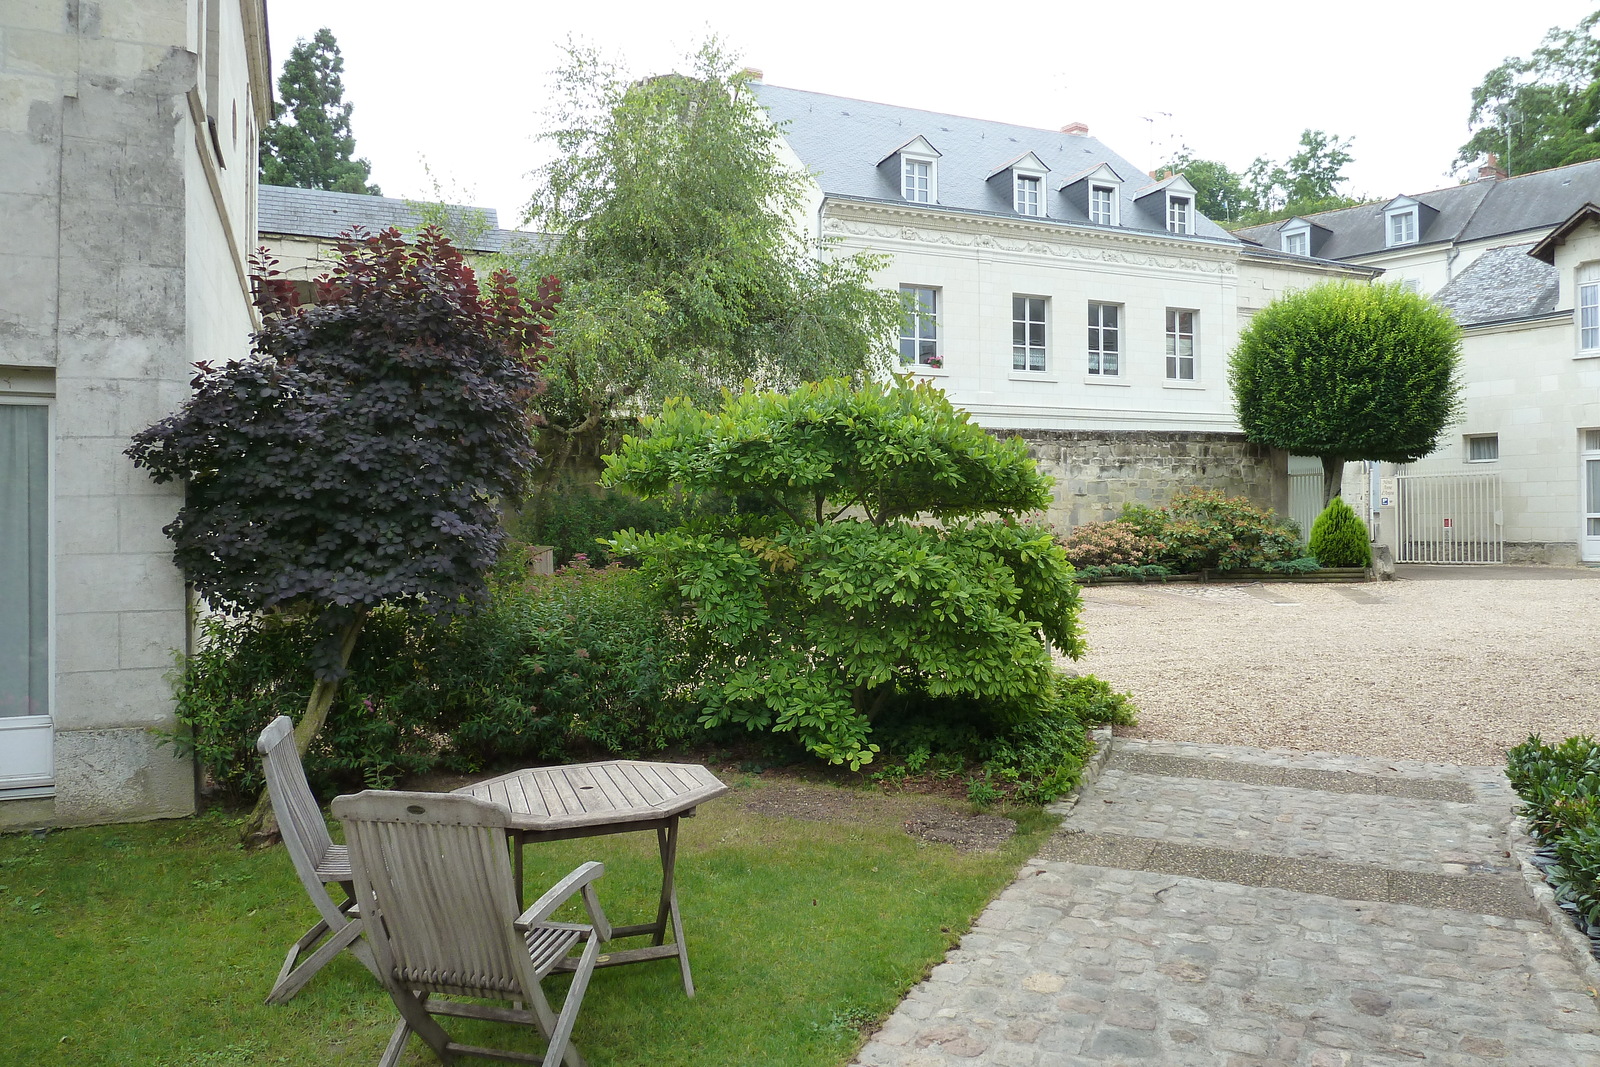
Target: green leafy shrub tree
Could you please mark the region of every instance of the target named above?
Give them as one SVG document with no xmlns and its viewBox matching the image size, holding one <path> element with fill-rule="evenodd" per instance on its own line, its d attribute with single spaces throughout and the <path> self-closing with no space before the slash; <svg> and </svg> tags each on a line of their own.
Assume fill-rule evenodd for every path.
<svg viewBox="0 0 1600 1067">
<path fill-rule="evenodd" d="M 1522 812 L 1542 844 L 1553 847 L 1556 861 L 1544 870 L 1558 898 L 1568 904 L 1587 925 L 1591 934 L 1600 933 L 1600 742 L 1592 735 L 1577 735 L 1550 745 L 1535 735 L 1508 751 L 1507 776 L 1523 803 Z"/>
<path fill-rule="evenodd" d="M 182 481 L 186 502 L 166 531 L 175 544 L 174 562 L 210 605 L 231 614 L 289 611 L 309 613 L 322 637 L 313 648 L 308 672 L 315 680 L 295 737 L 302 756 L 320 729 L 368 612 L 384 603 L 430 613 L 457 613 L 487 602 L 486 575 L 504 539 L 498 502 L 519 497 L 534 463 L 528 402 L 537 384 L 536 353 L 547 341 L 552 288 L 525 302 L 509 275 L 497 273 L 484 293 L 457 249 L 431 228 L 408 246 L 396 230 L 341 242 L 336 266 L 319 283 L 316 305 L 296 305 L 291 287 L 268 275 L 257 288 L 265 325 L 254 337 L 252 359 L 198 365 L 193 394 L 178 412 L 136 435 L 127 453 L 158 482 Z M 271 826 L 264 795 L 246 833 Z"/>
<path fill-rule="evenodd" d="M 872 758 L 871 725 L 897 697 L 981 699 L 995 721 L 1039 715 L 1050 699 L 1054 674 L 1043 638 L 1073 657 L 1082 651 L 1077 622 L 1079 602 L 1070 566 L 1047 530 L 1018 520 L 1049 503 L 1048 480 L 1036 472 L 1021 440 L 997 441 L 951 406 L 940 390 L 902 380 L 853 388 L 843 379 L 803 385 L 788 395 L 750 390 L 726 397 L 720 414 L 672 401 L 609 461 L 605 480 L 649 498 L 673 491 L 718 492 L 742 502 L 736 511 L 656 534 L 625 532 L 614 540 L 616 552 L 638 558 L 670 607 L 691 626 L 694 691 L 706 724 L 736 723 L 752 729 L 793 733 L 809 751 L 828 761 L 858 767 Z"/>
<path fill-rule="evenodd" d="M 1229 375 L 1239 420 L 1249 441 L 1321 458 L 1324 472 L 1324 504 L 1339 494 L 1344 462 L 1363 460 L 1408 463 L 1434 451 L 1442 430 L 1459 416 L 1461 386 L 1457 375 L 1461 332 L 1445 310 L 1424 297 L 1398 286 L 1332 281 L 1273 300 L 1248 323 L 1229 359 Z"/>
<path fill-rule="evenodd" d="M 700 731 L 690 708 L 674 695 L 680 687 L 681 642 L 638 572 L 621 569 L 574 567 L 550 576 L 526 577 L 509 569 L 494 583 L 491 601 L 480 613 L 439 616 L 379 605 L 369 615 L 324 729 L 305 755 L 307 772 L 319 789 L 390 788 L 399 778 L 439 768 L 465 772 L 507 760 L 553 761 L 580 751 L 635 757 L 678 744 Z M 303 702 L 305 660 L 319 637 L 314 619 L 304 614 L 208 618 L 199 648 L 183 665 L 178 688 L 179 742 L 194 750 L 214 787 L 231 800 L 255 796 L 264 785 L 253 739 L 265 724 Z"/>
<path fill-rule="evenodd" d="M 1350 506 L 1339 497 L 1334 497 L 1313 522 L 1308 541 L 1308 550 L 1325 567 L 1370 567 L 1372 563 L 1369 532 L 1366 525 Z"/>
</svg>

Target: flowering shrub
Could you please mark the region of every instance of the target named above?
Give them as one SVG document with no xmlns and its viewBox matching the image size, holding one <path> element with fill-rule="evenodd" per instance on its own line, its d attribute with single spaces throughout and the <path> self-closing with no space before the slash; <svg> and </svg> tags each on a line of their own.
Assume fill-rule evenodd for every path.
<svg viewBox="0 0 1600 1067">
<path fill-rule="evenodd" d="M 1163 545 L 1154 538 L 1141 534 L 1132 524 L 1118 519 L 1084 524 L 1073 529 L 1061 542 L 1069 560 L 1076 569 L 1128 566 L 1136 567 L 1153 563 L 1162 553 Z"/>
<path fill-rule="evenodd" d="M 1082 576 L 1126 575 L 1153 578 L 1169 573 L 1246 569 L 1303 570 L 1297 526 L 1240 498 L 1230 498 L 1215 490 L 1191 489 L 1179 492 L 1164 509 L 1126 504 L 1119 519 L 1086 524 L 1072 530 L 1062 543 L 1069 559 Z"/>
</svg>

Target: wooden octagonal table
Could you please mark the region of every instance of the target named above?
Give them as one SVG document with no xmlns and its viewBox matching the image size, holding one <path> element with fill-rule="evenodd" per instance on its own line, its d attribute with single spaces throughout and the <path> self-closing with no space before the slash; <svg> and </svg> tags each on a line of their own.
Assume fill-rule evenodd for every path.
<svg viewBox="0 0 1600 1067">
<path fill-rule="evenodd" d="M 456 790 L 494 803 L 510 811 L 517 893 L 521 899 L 523 882 L 523 851 L 524 843 L 656 830 L 662 869 L 662 886 L 655 922 L 614 927 L 614 937 L 651 935 L 651 946 L 608 953 L 599 957 L 598 966 L 609 966 L 677 956 L 686 993 L 692 998 L 694 991 L 675 886 L 675 869 L 679 820 L 694 813 L 698 804 L 726 793 L 729 788 L 704 767 L 697 765 L 620 760 L 520 770 Z M 674 940 L 665 942 L 669 929 Z"/>
</svg>

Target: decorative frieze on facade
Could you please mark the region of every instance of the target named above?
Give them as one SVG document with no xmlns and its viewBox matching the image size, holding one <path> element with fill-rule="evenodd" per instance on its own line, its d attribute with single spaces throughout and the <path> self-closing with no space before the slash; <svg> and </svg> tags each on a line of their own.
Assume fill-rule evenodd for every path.
<svg viewBox="0 0 1600 1067">
<path fill-rule="evenodd" d="M 886 241 L 990 250 L 1099 264 L 1111 264 L 1159 270 L 1180 271 L 1230 277 L 1237 275 L 1237 265 L 1234 261 L 1191 256 L 1164 255 L 1108 246 L 1104 243 L 1087 244 L 1008 237 L 992 233 L 939 227 L 903 225 L 848 219 L 830 215 L 823 220 L 823 232 L 830 236 L 864 239 L 869 242 Z"/>
</svg>

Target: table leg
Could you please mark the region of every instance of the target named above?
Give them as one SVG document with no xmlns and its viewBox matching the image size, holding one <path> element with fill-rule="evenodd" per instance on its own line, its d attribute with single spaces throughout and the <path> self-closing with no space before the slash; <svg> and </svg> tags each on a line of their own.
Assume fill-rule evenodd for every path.
<svg viewBox="0 0 1600 1067">
<path fill-rule="evenodd" d="M 694 997 L 694 988 L 676 893 L 675 874 L 679 819 L 675 816 L 665 828 L 658 829 L 658 840 L 663 872 L 662 893 L 657 916 L 657 930 L 653 944 L 663 945 L 669 920 L 671 926 L 682 978 L 687 997 Z"/>
</svg>

